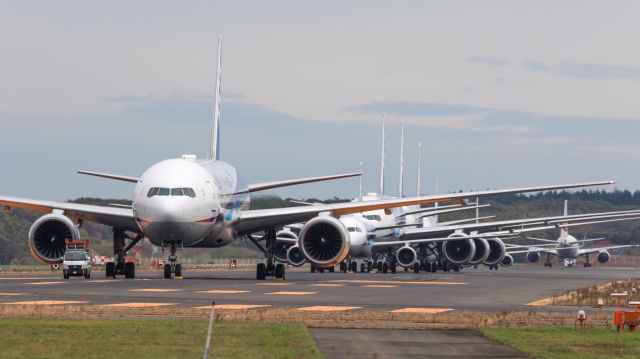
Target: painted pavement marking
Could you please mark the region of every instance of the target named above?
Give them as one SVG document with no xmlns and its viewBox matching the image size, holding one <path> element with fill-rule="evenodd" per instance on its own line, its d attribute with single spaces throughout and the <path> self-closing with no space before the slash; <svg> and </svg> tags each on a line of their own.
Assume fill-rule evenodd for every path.
<svg viewBox="0 0 640 359">
<path fill-rule="evenodd" d="M 304 307 L 298 308 L 295 310 L 302 311 L 327 312 L 338 312 L 352 310 L 356 309 L 360 309 L 363 307 L 359 307 L 337 306 L 311 306 L 309 307 Z"/>
<path fill-rule="evenodd" d="M 423 285 L 465 285 L 469 283 L 464 282 L 455 282 L 433 281 L 394 281 L 372 280 L 336 280 L 332 282 L 346 283 L 367 284 L 383 284 L 398 285 L 402 284 Z"/>
<path fill-rule="evenodd" d="M 30 283 L 26 283 L 24 284 L 31 285 L 46 285 L 59 284 L 63 284 L 67 282 L 32 282 Z"/>
<path fill-rule="evenodd" d="M 14 302 L 4 303 L 2 304 L 15 305 L 62 305 L 79 304 L 83 304 L 88 302 L 86 301 L 69 301 L 47 300 L 37 300 L 35 301 L 28 301 Z"/>
<path fill-rule="evenodd" d="M 256 285 L 265 286 L 287 286 L 292 284 L 294 283 L 281 283 L 283 282 L 276 283 L 272 283 L 268 282 L 266 283 L 256 283 Z"/>
<path fill-rule="evenodd" d="M 371 285 L 367 285 L 361 286 L 364 288 L 395 288 L 399 286 L 395 285 L 378 285 L 375 284 Z"/>
<path fill-rule="evenodd" d="M 321 284 L 316 284 L 308 285 L 311 287 L 341 287 L 345 286 L 345 284 L 331 283 L 319 283 Z"/>
<path fill-rule="evenodd" d="M 267 293 L 265 294 L 276 295 L 309 295 L 316 294 L 319 292 L 314 292 L 296 291 L 280 291 L 276 292 Z"/>
<path fill-rule="evenodd" d="M 0 296 L 18 296 L 27 295 L 24 293 L 14 293 L 0 292 Z"/>
<path fill-rule="evenodd" d="M 132 302 L 128 303 L 121 303 L 109 304 L 99 305 L 97 306 L 104 307 L 114 307 L 135 308 L 146 308 L 151 307 L 168 306 L 172 306 L 178 304 L 176 303 L 155 303 L 135 302 Z"/>
<path fill-rule="evenodd" d="M 132 289 L 127 291 L 132 292 L 140 292 L 157 293 L 176 292 L 182 291 L 182 289 L 165 289 L 151 288 L 147 288 L 145 289 Z"/>
<path fill-rule="evenodd" d="M 392 313 L 411 313 L 436 314 L 451 311 L 454 309 L 444 308 L 401 308 L 403 309 L 398 309 L 390 311 Z"/>
<path fill-rule="evenodd" d="M 234 304 L 219 304 L 214 306 L 215 309 L 220 310 L 242 310 L 260 308 L 266 307 L 270 307 L 270 305 L 254 305 Z M 200 306 L 194 308 L 201 309 L 209 309 L 212 307 L 210 306 Z"/>
<path fill-rule="evenodd" d="M 233 294 L 250 293 L 250 291 L 246 290 L 210 290 L 206 291 L 197 291 L 197 293 L 217 294 Z"/>
</svg>

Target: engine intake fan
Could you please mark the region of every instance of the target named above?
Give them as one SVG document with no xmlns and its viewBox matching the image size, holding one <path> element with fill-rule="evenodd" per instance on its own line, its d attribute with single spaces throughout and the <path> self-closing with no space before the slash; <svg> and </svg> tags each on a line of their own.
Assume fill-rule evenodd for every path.
<svg viewBox="0 0 640 359">
<path fill-rule="evenodd" d="M 65 239 L 76 240 L 80 237 L 79 231 L 75 223 L 69 218 L 63 215 L 54 213 L 45 215 L 37 219 L 32 225 L 28 233 L 30 251 L 35 258 L 41 262 L 47 264 L 56 264 L 61 263 L 66 249 Z"/>
<path fill-rule="evenodd" d="M 307 222 L 300 232 L 299 239 L 299 245 L 303 255 L 308 261 L 320 266 L 333 266 L 343 261 L 348 254 L 350 246 L 349 238 L 349 234 L 345 226 L 340 221 L 333 217 L 327 216 L 319 216 Z"/>
<path fill-rule="evenodd" d="M 447 240 L 443 243 L 442 248 L 443 255 L 447 261 L 455 265 L 460 265 L 467 264 L 472 259 L 475 254 L 476 249 L 474 241 L 468 237 L 465 233 L 454 233 L 449 236 Z"/>
</svg>

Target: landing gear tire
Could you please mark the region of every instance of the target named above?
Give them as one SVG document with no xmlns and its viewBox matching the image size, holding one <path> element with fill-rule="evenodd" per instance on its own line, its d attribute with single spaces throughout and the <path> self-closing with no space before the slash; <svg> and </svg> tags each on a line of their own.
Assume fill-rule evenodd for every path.
<svg viewBox="0 0 640 359">
<path fill-rule="evenodd" d="M 367 267 L 366 269 L 367 273 L 370 273 L 372 270 L 372 265 L 373 265 L 371 261 L 368 261 L 367 263 Z"/>
<path fill-rule="evenodd" d="M 169 264 L 165 264 L 163 268 L 164 274 L 164 278 L 167 279 L 171 279 L 172 275 L 171 270 L 171 265 Z"/>
<path fill-rule="evenodd" d="M 416 274 L 420 272 L 420 265 L 418 264 L 414 264 L 413 269 L 414 273 L 416 273 Z"/>
<path fill-rule="evenodd" d="M 315 264 L 311 264 L 310 267 L 310 272 L 312 273 L 316 273 L 316 271 L 317 269 Z"/>
<path fill-rule="evenodd" d="M 339 266 L 340 271 L 344 273 L 348 272 L 347 271 L 347 267 L 345 263 L 343 262 L 341 262 Z"/>
<path fill-rule="evenodd" d="M 68 270 L 64 270 L 63 268 L 63 278 L 65 279 L 69 279 L 69 275 Z"/>
<path fill-rule="evenodd" d="M 360 273 L 364 273 L 365 271 L 365 264 L 363 261 L 360 265 Z"/>
<path fill-rule="evenodd" d="M 388 265 L 385 261 L 385 263 L 382 263 L 381 268 L 382 266 L 382 273 L 386 274 L 387 272 L 388 274 Z"/>
<path fill-rule="evenodd" d="M 392 274 L 395 274 L 397 272 L 397 268 L 395 264 L 396 263 L 389 265 L 389 269 Z"/>
<path fill-rule="evenodd" d="M 378 262 L 376 266 L 377 267 L 377 271 L 380 272 L 384 271 L 383 270 L 384 265 L 383 262 Z"/>
<path fill-rule="evenodd" d="M 332 266 L 328 268 L 328 272 L 330 273 L 334 273 L 335 272 L 335 268 L 336 267 Z"/>
<path fill-rule="evenodd" d="M 259 263 L 257 264 L 256 273 L 256 279 L 259 280 L 265 280 L 266 278 L 266 264 L 264 263 Z M 313 269 L 313 264 L 312 266 L 312 271 Z"/>
<path fill-rule="evenodd" d="M 351 269 L 350 267 L 351 272 L 356 273 L 357 273 L 358 269 L 357 263 L 356 261 L 352 261 L 351 264 Z"/>
<path fill-rule="evenodd" d="M 107 278 L 110 278 L 115 279 L 115 263 L 113 262 L 107 262 L 105 268 L 105 274 Z"/>
<path fill-rule="evenodd" d="M 431 268 L 430 268 L 431 273 L 437 273 L 437 267 L 438 269 L 437 263 L 432 263 L 430 264 Z"/>
<path fill-rule="evenodd" d="M 319 267 L 318 269 L 319 273 L 324 273 L 325 269 L 324 267 Z"/>
<path fill-rule="evenodd" d="M 125 278 L 130 279 L 136 278 L 135 277 L 135 264 L 131 262 L 127 262 L 124 266 L 124 274 Z"/>
<path fill-rule="evenodd" d="M 584 268 L 590 268 L 591 266 L 591 264 L 589 263 L 584 263 Z"/>
<path fill-rule="evenodd" d="M 277 263 L 275 267 L 275 277 L 276 279 L 285 280 L 285 268 L 284 264 L 281 263 Z"/>
<path fill-rule="evenodd" d="M 182 268 L 181 264 L 175 264 L 174 271 L 174 278 L 182 278 Z"/>
</svg>

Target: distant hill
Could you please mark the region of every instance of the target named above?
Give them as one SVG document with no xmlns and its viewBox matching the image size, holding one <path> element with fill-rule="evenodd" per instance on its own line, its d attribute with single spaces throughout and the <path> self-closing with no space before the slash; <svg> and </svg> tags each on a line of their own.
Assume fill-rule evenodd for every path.
<svg viewBox="0 0 640 359">
<path fill-rule="evenodd" d="M 563 192 L 549 192 L 532 195 L 513 195 L 494 197 L 481 202 L 493 205 L 481 210 L 481 215 L 497 215 L 496 219 L 514 219 L 526 217 L 561 215 L 565 198 L 569 200 L 569 214 L 632 209 L 640 209 L 640 192 L 618 191 L 611 192 L 599 191 L 582 191 L 573 193 Z M 29 251 L 27 241 L 28 231 L 31 225 L 41 214 L 18 209 L 14 209 L 8 214 L 0 214 L 0 264 L 36 264 Z M 584 236 L 595 237 L 605 237 L 615 244 L 639 243 L 640 239 L 640 221 L 628 221 L 575 228 L 571 231 L 578 239 Z M 225 248 L 205 250 L 192 250 L 186 249 L 183 258 L 190 258 L 195 261 L 206 262 L 207 258 L 220 257 L 241 257 L 262 256 L 251 243 L 243 240 Z M 110 256 L 112 252 L 112 231 L 110 227 L 85 222 L 81 230 L 82 238 L 91 238 L 91 246 L 97 254 Z M 288 198 L 267 195 L 252 198 L 251 209 L 259 209 L 298 206 Z M 109 206 L 110 203 L 131 204 L 128 200 L 116 199 L 78 198 L 69 202 Z M 474 210 L 467 212 L 440 216 L 441 221 L 473 217 Z M 163 256 L 159 249 L 147 243 L 143 245 L 145 255 Z M 309 199 L 302 200 L 308 202 L 346 202 L 350 199 L 333 198 L 329 200 Z M 557 237 L 557 231 L 536 232 L 537 236 Z M 630 254 L 640 254 L 640 249 L 624 251 Z"/>
</svg>

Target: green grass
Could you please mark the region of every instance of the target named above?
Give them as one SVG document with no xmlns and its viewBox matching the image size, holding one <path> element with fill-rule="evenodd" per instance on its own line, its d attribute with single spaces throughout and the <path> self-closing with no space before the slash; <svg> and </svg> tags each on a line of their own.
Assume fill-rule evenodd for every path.
<svg viewBox="0 0 640 359">
<path fill-rule="evenodd" d="M 495 341 L 515 348 L 536 358 L 579 358 L 583 359 L 594 358 L 640 358 L 640 333 L 619 333 L 609 329 L 590 329 L 578 330 L 571 328 L 490 328 L 480 330 L 484 335 Z"/>
<path fill-rule="evenodd" d="M 61 320 L 25 318 L 0 318 L 0 358 L 96 358 L 115 357 L 126 358 L 195 358 L 202 357 L 207 334 L 208 322 L 204 321 L 136 320 Z M 239 323 L 225 322 L 215 324 L 211 343 L 210 358 L 322 358 L 308 330 L 303 325 L 295 324 Z"/>
</svg>

